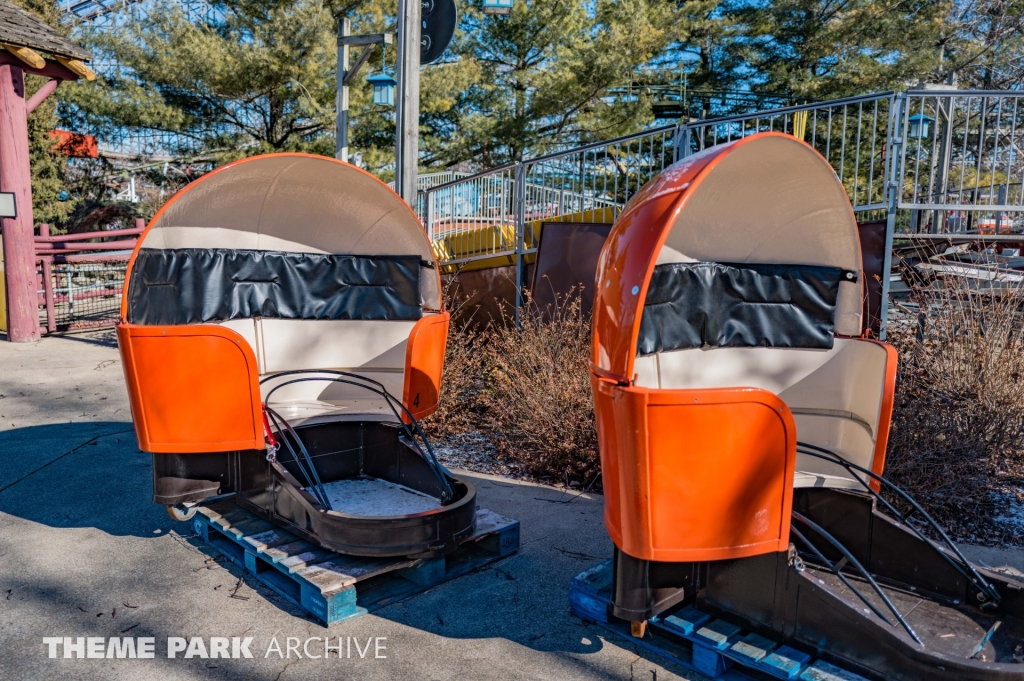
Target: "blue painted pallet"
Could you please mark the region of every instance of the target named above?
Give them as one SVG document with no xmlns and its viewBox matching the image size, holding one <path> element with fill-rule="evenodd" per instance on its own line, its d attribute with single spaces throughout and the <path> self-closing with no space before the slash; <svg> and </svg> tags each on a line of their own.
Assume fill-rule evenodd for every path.
<svg viewBox="0 0 1024 681">
<path fill-rule="evenodd" d="M 682 666 L 725 681 L 738 681 L 769 677 L 802 681 L 865 681 L 862 677 L 752 632 L 704 612 L 692 605 L 677 608 L 664 615 L 651 619 L 649 631 L 641 640 L 631 636 L 629 624 L 611 615 L 612 561 L 609 560 L 579 574 L 570 584 L 569 599 L 571 609 L 578 617 L 595 622 L 620 635 L 639 647 L 671 660 Z"/>
<path fill-rule="evenodd" d="M 229 497 L 200 506 L 192 521 L 195 532 L 206 542 L 264 584 L 326 625 L 362 615 L 461 575 L 516 552 L 519 547 L 519 522 L 484 509 L 477 510 L 475 532 L 448 556 L 422 559 L 357 557 L 339 554 L 306 541 L 239 507 Z"/>
</svg>

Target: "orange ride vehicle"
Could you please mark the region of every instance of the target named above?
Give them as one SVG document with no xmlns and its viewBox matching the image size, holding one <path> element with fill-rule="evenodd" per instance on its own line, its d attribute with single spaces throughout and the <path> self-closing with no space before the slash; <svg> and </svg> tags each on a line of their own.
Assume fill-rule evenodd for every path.
<svg viewBox="0 0 1024 681">
<path fill-rule="evenodd" d="M 866 677 L 885 679 L 1024 679 L 1024 665 L 1017 663 L 1024 640 L 1024 582 L 971 564 L 915 501 L 883 479 L 898 357 L 892 347 L 870 338 L 864 317 L 866 284 L 858 226 L 844 188 L 827 162 L 810 145 L 782 133 L 762 133 L 708 149 L 679 161 L 649 182 L 624 208 L 604 246 L 598 270 L 594 308 L 592 378 L 605 496 L 605 524 L 615 546 L 611 614 L 633 623 L 633 634 L 642 636 L 648 619 L 692 605 L 772 639 L 821 657 Z"/>
<path fill-rule="evenodd" d="M 436 410 L 450 316 L 442 308 L 439 274 L 425 230 L 409 207 L 382 182 L 354 166 L 331 159 L 303 154 L 273 154 L 231 163 L 200 178 L 172 197 L 149 224 L 130 259 L 117 332 L 139 447 L 153 455 L 154 502 L 167 505 L 174 518 L 187 519 L 192 503 L 233 492 L 240 505 L 308 540 L 344 554 L 390 556 L 448 553 L 473 531 L 476 505 L 473 485 L 450 475 L 437 461 L 416 420 Z"/>
</svg>

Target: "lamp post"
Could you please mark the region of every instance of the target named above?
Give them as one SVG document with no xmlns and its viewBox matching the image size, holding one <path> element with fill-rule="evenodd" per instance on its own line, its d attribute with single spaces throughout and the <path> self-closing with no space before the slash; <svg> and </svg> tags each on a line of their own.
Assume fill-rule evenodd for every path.
<svg viewBox="0 0 1024 681">
<path fill-rule="evenodd" d="M 417 190 L 419 102 L 419 67 L 439 58 L 451 42 L 457 23 L 457 11 L 454 0 L 399 0 L 397 81 L 383 72 L 367 79 L 374 87 L 374 105 L 396 106 L 396 192 L 411 206 L 415 206 Z M 391 34 L 350 36 L 350 19 L 341 18 L 338 25 L 336 158 L 348 161 L 348 87 L 376 44 L 386 45 L 392 42 Z M 349 68 L 349 46 L 365 45 L 353 67 Z"/>
<path fill-rule="evenodd" d="M 921 113 L 908 117 L 909 129 L 909 137 L 912 139 L 929 139 L 931 136 L 931 127 L 936 119 Z"/>
<path fill-rule="evenodd" d="M 506 15 L 511 13 L 513 5 L 513 0 L 483 0 L 483 10 L 484 14 L 499 15 Z"/>
<path fill-rule="evenodd" d="M 337 86 L 336 105 L 337 109 L 336 132 L 336 159 L 348 162 L 349 93 L 348 88 L 370 56 L 375 45 L 379 44 L 383 47 L 393 42 L 393 35 L 386 33 L 351 36 L 351 19 L 341 17 L 338 21 L 338 51 L 336 76 Z M 350 46 L 364 46 L 355 63 L 349 68 Z"/>
<path fill-rule="evenodd" d="M 366 79 L 373 87 L 372 100 L 374 105 L 394 107 L 395 103 L 395 88 L 397 81 L 392 77 L 383 72 L 370 76 Z"/>
</svg>

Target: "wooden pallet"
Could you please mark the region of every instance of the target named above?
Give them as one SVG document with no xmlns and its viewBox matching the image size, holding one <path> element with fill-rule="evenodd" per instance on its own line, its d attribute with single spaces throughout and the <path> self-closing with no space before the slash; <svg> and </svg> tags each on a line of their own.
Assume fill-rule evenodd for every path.
<svg viewBox="0 0 1024 681">
<path fill-rule="evenodd" d="M 640 640 L 631 636 L 629 623 L 616 618 L 611 614 L 612 564 L 609 560 L 578 575 L 570 584 L 569 601 L 573 613 L 580 618 L 595 622 L 644 649 L 713 678 L 731 681 L 772 678 L 806 681 L 866 681 L 862 677 L 769 639 L 703 612 L 691 605 L 676 608 L 649 621 L 648 633 Z"/>
<path fill-rule="evenodd" d="M 195 532 L 206 542 L 264 584 L 326 625 L 362 615 L 461 575 L 516 552 L 519 547 L 519 522 L 483 509 L 477 511 L 475 532 L 448 556 L 423 559 L 358 557 L 339 554 L 305 541 L 241 508 L 228 498 L 201 505 L 192 521 Z"/>
</svg>

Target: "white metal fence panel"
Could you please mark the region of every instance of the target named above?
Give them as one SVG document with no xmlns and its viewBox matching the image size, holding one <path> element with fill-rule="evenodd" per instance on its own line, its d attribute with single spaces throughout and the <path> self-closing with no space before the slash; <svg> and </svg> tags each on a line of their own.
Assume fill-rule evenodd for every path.
<svg viewBox="0 0 1024 681">
<path fill-rule="evenodd" d="M 899 135 L 902 145 L 899 181 L 898 207 L 913 211 L 907 231 L 931 234 L 962 233 L 1008 233 L 1020 227 L 1020 213 L 1024 208 L 1024 93 L 1003 91 L 916 91 L 907 93 Z"/>
</svg>

